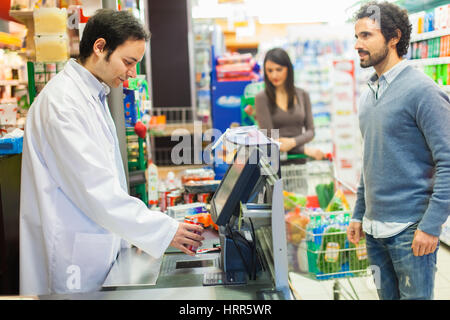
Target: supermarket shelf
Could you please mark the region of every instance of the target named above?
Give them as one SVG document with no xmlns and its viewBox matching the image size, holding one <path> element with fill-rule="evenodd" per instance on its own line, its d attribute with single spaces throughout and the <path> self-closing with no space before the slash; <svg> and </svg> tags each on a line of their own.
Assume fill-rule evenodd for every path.
<svg viewBox="0 0 450 320">
<path fill-rule="evenodd" d="M 193 164 L 191 165 L 186 165 L 166 166 L 158 166 L 158 177 L 161 179 L 165 179 L 167 176 L 168 172 L 172 171 L 176 176 L 179 176 L 184 170 L 191 169 L 198 169 L 207 166 L 206 164 L 197 165 Z"/>
<path fill-rule="evenodd" d="M 422 66 L 433 65 L 446 64 L 450 64 L 450 57 L 439 57 L 441 58 L 436 58 L 418 59 L 414 59 L 408 60 L 408 63 L 413 66 Z"/>
<path fill-rule="evenodd" d="M 24 24 L 27 29 L 26 44 L 26 50 L 25 54 L 32 62 L 35 58 L 35 50 L 34 31 L 34 27 L 33 10 L 10 10 L 9 15 L 20 23 Z"/>
<path fill-rule="evenodd" d="M 200 133 L 204 133 L 204 132 L 212 127 L 208 124 L 202 124 L 200 130 L 200 126 L 196 127 L 193 123 L 182 123 L 178 124 L 167 124 L 161 127 L 160 129 L 154 128 L 154 136 L 171 136 L 175 131 L 180 129 L 185 131 L 187 133 L 185 134 L 193 135 L 196 130 Z"/>
<path fill-rule="evenodd" d="M 16 48 L 20 48 L 22 44 L 22 42 L 20 38 L 13 36 L 10 34 L 4 32 L 0 32 L 0 45 L 10 46 L 11 47 Z"/>
<path fill-rule="evenodd" d="M 0 86 L 12 86 L 27 85 L 28 83 L 27 81 L 19 80 L 0 80 Z"/>
<path fill-rule="evenodd" d="M 448 0 L 398 0 L 394 2 L 407 10 L 409 14 L 410 14 L 431 9 L 442 5 L 448 4 Z"/>
<path fill-rule="evenodd" d="M 411 42 L 416 42 L 431 39 L 444 36 L 450 35 L 450 28 L 446 28 L 448 29 L 437 30 L 429 32 L 418 34 L 412 35 L 411 40 Z"/>
<path fill-rule="evenodd" d="M 33 19 L 33 10 L 10 10 L 9 13 L 10 16 L 24 24 L 27 24 L 27 20 L 28 21 Z"/>
</svg>

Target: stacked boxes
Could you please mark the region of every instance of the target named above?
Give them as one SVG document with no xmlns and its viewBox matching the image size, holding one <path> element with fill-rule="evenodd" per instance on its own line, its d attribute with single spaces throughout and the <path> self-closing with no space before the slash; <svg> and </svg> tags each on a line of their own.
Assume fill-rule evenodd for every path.
<svg viewBox="0 0 450 320">
<path fill-rule="evenodd" d="M 67 12 L 65 8 L 60 9 L 58 8 L 42 8 L 38 9 L 35 9 L 33 13 L 35 32 L 36 62 L 54 62 L 67 61 L 69 54 L 68 48 L 67 25 Z"/>
</svg>

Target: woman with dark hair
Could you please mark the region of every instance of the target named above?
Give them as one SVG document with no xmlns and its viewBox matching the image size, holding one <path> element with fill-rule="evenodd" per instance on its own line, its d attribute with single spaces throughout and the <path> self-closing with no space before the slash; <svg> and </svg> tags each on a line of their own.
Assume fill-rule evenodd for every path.
<svg viewBox="0 0 450 320">
<path fill-rule="evenodd" d="M 293 67 L 290 59 L 286 51 L 280 48 L 275 48 L 267 51 L 264 61 L 264 72 L 265 90 L 259 93 L 255 98 L 256 119 L 257 119 L 260 129 L 267 130 L 267 135 L 272 137 L 280 142 L 280 151 L 290 154 L 305 154 L 316 159 L 323 159 L 323 153 L 319 150 L 303 146 L 314 138 L 314 128 L 313 119 L 309 95 L 304 89 L 294 87 L 294 80 Z M 287 161 L 282 161 L 282 164 L 291 163 L 305 163 L 305 159 L 294 159 Z M 279 130 L 277 135 L 274 130 Z"/>
</svg>

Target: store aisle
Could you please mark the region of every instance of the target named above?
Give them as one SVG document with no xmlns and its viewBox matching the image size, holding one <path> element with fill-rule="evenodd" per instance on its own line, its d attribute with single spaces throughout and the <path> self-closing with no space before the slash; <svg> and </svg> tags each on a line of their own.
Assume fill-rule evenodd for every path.
<svg viewBox="0 0 450 320">
<path fill-rule="evenodd" d="M 440 247 L 438 252 L 437 263 L 437 271 L 435 283 L 435 290 L 434 292 L 436 300 L 450 300 L 450 247 L 446 245 L 441 242 Z"/>
<path fill-rule="evenodd" d="M 333 287 L 335 283 L 333 280 L 321 281 L 312 280 L 305 275 L 294 273 L 290 273 L 290 277 L 292 285 L 301 299 L 306 300 L 333 300 Z M 356 296 L 361 300 L 378 300 L 378 296 L 373 282 L 372 277 L 361 277 L 357 278 L 350 278 L 338 280 L 341 287 L 340 299 L 345 300 L 350 300 Z M 450 300 L 450 247 L 441 243 L 438 253 L 434 296 L 435 300 Z"/>
</svg>

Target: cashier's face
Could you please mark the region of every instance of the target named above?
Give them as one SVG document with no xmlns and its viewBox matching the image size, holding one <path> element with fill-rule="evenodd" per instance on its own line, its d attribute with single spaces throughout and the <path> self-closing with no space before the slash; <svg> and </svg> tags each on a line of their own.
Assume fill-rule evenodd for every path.
<svg viewBox="0 0 450 320">
<path fill-rule="evenodd" d="M 360 59 L 360 63 L 361 67 L 365 68 L 378 65 L 384 61 L 388 55 L 389 51 L 389 48 L 379 26 L 370 18 L 366 17 L 358 20 L 355 25 L 355 37 L 356 39 L 355 48 L 358 52 Z"/>
<path fill-rule="evenodd" d="M 139 61 L 141 61 L 145 53 L 146 45 L 144 40 L 128 40 L 116 48 L 108 58 L 106 49 L 104 54 L 98 62 L 97 67 L 97 76 L 110 87 L 116 88 L 130 77 L 132 78 L 136 77 L 136 66 Z"/>
</svg>

